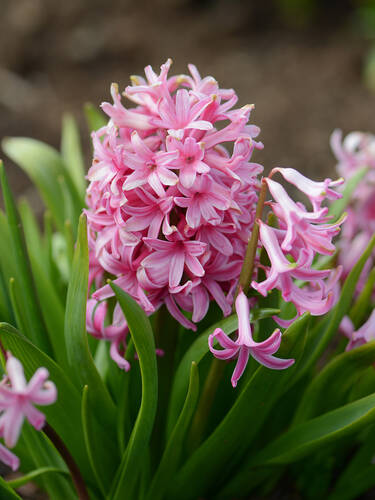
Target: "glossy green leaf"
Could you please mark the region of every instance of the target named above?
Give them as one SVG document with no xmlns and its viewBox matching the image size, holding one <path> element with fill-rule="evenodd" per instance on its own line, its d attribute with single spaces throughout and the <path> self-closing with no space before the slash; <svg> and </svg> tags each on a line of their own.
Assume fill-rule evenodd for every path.
<svg viewBox="0 0 375 500">
<path fill-rule="evenodd" d="M 0 339 L 5 349 L 11 351 L 13 355 L 21 361 L 24 367 L 26 378 L 30 379 L 37 369 L 42 366 L 46 368 L 49 372 L 49 377 L 56 385 L 58 392 L 58 398 L 55 404 L 43 407 L 42 411 L 46 416 L 49 423 L 61 437 L 71 452 L 84 475 L 89 478 L 91 474 L 83 438 L 83 431 L 81 423 L 81 398 L 79 393 L 59 366 L 50 358 L 35 346 L 25 337 L 20 334 L 16 329 L 9 325 L 2 323 L 0 325 Z"/>
<path fill-rule="evenodd" d="M 107 117 L 91 103 L 85 103 L 84 110 L 88 127 L 90 132 L 95 131 L 102 127 L 106 125 L 108 121 Z"/>
<path fill-rule="evenodd" d="M 106 438 L 106 432 L 99 427 L 94 416 L 90 410 L 88 399 L 88 385 L 83 388 L 82 405 L 82 422 L 86 447 L 91 466 L 95 474 L 96 479 L 104 498 L 109 490 L 119 461 L 119 457 L 117 451 Z"/>
<path fill-rule="evenodd" d="M 2 147 L 6 154 L 26 172 L 37 187 L 46 205 L 51 212 L 59 229 L 62 233 L 65 219 L 64 204 L 63 196 L 58 178 L 64 175 L 64 165 L 60 156 L 56 150 L 49 146 L 33 139 L 25 138 L 5 138 L 2 143 Z"/>
<path fill-rule="evenodd" d="M 61 153 L 67 170 L 81 198 L 84 199 L 86 187 L 84 162 L 81 145 L 79 130 L 75 120 L 73 116 L 69 114 L 65 114 L 63 117 L 62 128 Z"/>
<path fill-rule="evenodd" d="M 363 371 L 364 371 L 374 363 L 375 357 L 375 340 L 362 346 L 334 357 L 314 379 L 305 391 L 294 418 L 294 424 L 297 425 L 307 420 L 319 415 L 327 412 L 346 402 L 345 399 Z"/>
<path fill-rule="evenodd" d="M 200 335 L 193 343 L 187 351 L 181 361 L 177 369 L 175 374 L 171 394 L 167 422 L 167 436 L 169 437 L 176 423 L 184 403 L 184 399 L 188 389 L 190 375 L 190 371 L 192 362 L 199 363 L 209 351 L 208 344 L 208 336 L 217 328 L 221 328 L 226 334 L 230 334 L 237 330 L 238 326 L 238 320 L 235 314 L 221 320 L 213 325 Z"/>
<path fill-rule="evenodd" d="M 22 500 L 21 498 L 4 479 L 0 476 L 0 498 L 4 500 Z"/>
<path fill-rule="evenodd" d="M 34 257 L 38 259 L 39 263 L 43 265 L 45 263 L 46 255 L 44 249 L 43 241 L 41 233 L 36 219 L 31 207 L 26 199 L 21 199 L 18 204 L 19 214 L 20 212 L 21 221 L 25 237 L 26 244 L 29 256 L 32 250 Z"/>
<path fill-rule="evenodd" d="M 296 358 L 296 364 L 284 371 L 271 370 L 261 365 L 242 389 L 235 402 L 222 421 L 214 431 L 192 455 L 178 474 L 169 492 L 168 498 L 178 498 L 182 500 L 194 499 L 205 494 L 215 480 L 218 470 L 223 471 L 228 469 L 228 463 L 233 468 L 237 463 L 241 462 L 243 453 L 249 449 L 251 443 L 273 405 L 280 397 L 294 379 L 299 368 L 299 364 L 303 351 L 307 334 L 309 316 L 305 314 L 293 323 L 284 334 L 282 344 L 276 356 L 283 358 Z"/>
<path fill-rule="evenodd" d="M 88 344 L 86 329 L 86 306 L 88 291 L 88 269 L 89 265 L 87 235 L 86 217 L 81 215 L 79 224 L 78 235 L 72 268 L 72 275 L 69 283 L 65 314 L 65 338 L 68 364 L 72 378 L 81 390 L 86 385 L 95 388 L 95 393 L 90 396 L 89 401 L 92 409 L 105 427 L 113 436 L 115 427 L 115 406 L 95 366 Z"/>
<path fill-rule="evenodd" d="M 63 468 L 65 465 L 55 448 L 42 432 L 38 432 L 30 424 L 24 424 L 22 431 L 22 436 L 27 449 L 28 454 L 34 464 L 34 468 L 38 468 L 50 466 L 54 467 Z M 40 477 L 39 481 L 48 494 L 49 497 L 55 500 L 64 500 L 67 498 L 71 498 L 73 493 L 71 484 L 67 477 L 60 475 L 45 475 Z"/>
<path fill-rule="evenodd" d="M 333 492 L 329 495 L 328 500 L 354 500 L 360 498 L 360 495 L 366 492 L 375 486 L 375 465 L 374 461 L 375 449 L 375 426 L 366 434 L 362 445 L 355 454 L 345 469 L 341 473 L 335 485 Z"/>
<path fill-rule="evenodd" d="M 344 185 L 343 197 L 330 204 L 329 213 L 335 219 L 339 218 L 349 204 L 353 194 L 356 188 L 368 171 L 367 166 L 357 170 L 355 174 L 346 181 Z"/>
<path fill-rule="evenodd" d="M 330 342 L 337 331 L 343 317 L 348 314 L 358 281 L 364 266 L 368 259 L 371 255 L 375 246 L 375 234 L 374 234 L 367 247 L 350 272 L 345 281 L 342 287 L 340 296 L 336 305 L 317 325 L 311 332 L 308 340 L 308 344 L 303 361 L 305 371 L 309 370 L 319 358 Z"/>
<path fill-rule="evenodd" d="M 23 237 L 20 227 L 20 223 L 17 209 L 10 190 L 4 168 L 0 161 L 0 177 L 9 230 L 10 243 L 16 274 L 17 283 L 16 287 L 17 299 L 22 312 L 23 322 L 22 320 L 23 331 L 31 340 L 46 352 L 51 352 L 50 344 L 48 338 L 43 322 L 39 305 L 36 300 L 35 290 Z"/>
<path fill-rule="evenodd" d="M 191 366 L 189 386 L 188 391 L 183 408 L 169 439 L 158 468 L 150 485 L 146 499 L 149 500 L 161 500 L 170 484 L 173 480 L 178 467 L 186 434 L 192 417 L 197 404 L 199 393 L 199 374 L 196 362 L 192 362 Z"/>
<path fill-rule="evenodd" d="M 54 467 L 41 467 L 34 470 L 22 476 L 12 480 L 7 480 L 7 485 L 13 488 L 18 488 L 37 478 L 46 474 L 54 474 L 56 473 L 64 475 L 69 475 L 68 471 L 60 468 Z"/>
<path fill-rule="evenodd" d="M 209 351 L 208 344 L 208 336 L 217 328 L 221 328 L 226 334 L 230 334 L 236 331 L 238 327 L 238 322 L 237 315 L 234 314 L 217 322 L 211 326 L 197 338 L 186 352 L 179 365 L 176 371 L 173 382 L 167 420 L 167 436 L 169 436 L 177 420 L 183 405 L 189 382 L 191 362 L 195 361 L 198 365 Z M 279 313 L 279 309 L 264 308 L 250 312 L 250 321 L 260 320 Z"/>
<path fill-rule="evenodd" d="M 350 319 L 352 320 L 353 324 L 356 329 L 360 327 L 362 323 L 367 319 L 366 314 L 371 306 L 371 300 L 375 286 L 375 267 L 370 272 L 367 280 L 364 286 L 349 313 Z"/>
<path fill-rule="evenodd" d="M 110 284 L 113 290 L 125 316 L 139 361 L 142 378 L 142 399 L 137 419 L 130 437 L 129 442 L 121 462 L 114 487 L 110 498 L 114 500 L 121 500 L 126 497 L 134 499 L 134 490 L 140 469 L 139 465 L 143 455 L 149 444 L 157 407 L 158 376 L 157 371 L 154 337 L 149 320 L 140 306 L 127 294 L 114 284 Z"/>
<path fill-rule="evenodd" d="M 41 305 L 42 314 L 48 331 L 50 342 L 52 345 L 54 357 L 62 367 L 67 367 L 67 356 L 64 335 L 64 309 L 57 292 L 44 269 L 36 259 L 35 255 L 30 253 L 30 260 L 33 272 L 35 277 L 37 294 Z"/>
<path fill-rule="evenodd" d="M 375 395 L 374 394 L 354 402 L 327 413 L 294 427 L 273 442 L 253 458 L 251 466 L 277 465 L 288 464 L 298 460 L 311 453 L 322 448 L 324 445 L 353 434 L 375 422 Z"/>
</svg>

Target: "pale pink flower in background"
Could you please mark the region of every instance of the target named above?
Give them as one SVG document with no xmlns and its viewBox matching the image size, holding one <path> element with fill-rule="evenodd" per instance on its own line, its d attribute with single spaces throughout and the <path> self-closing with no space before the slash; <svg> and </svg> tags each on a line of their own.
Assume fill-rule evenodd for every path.
<svg viewBox="0 0 375 500">
<path fill-rule="evenodd" d="M 331 137 L 331 147 L 338 161 L 336 168 L 338 172 L 348 180 L 360 169 L 366 167 L 367 171 L 352 193 L 350 203 L 347 209 L 348 216 L 338 243 L 339 253 L 338 261 L 343 267 L 343 279 L 347 276 L 355 263 L 366 247 L 375 231 L 375 136 L 369 133 L 351 132 L 343 140 L 341 130 L 335 130 Z M 357 293 L 363 288 L 369 271 L 374 264 L 374 254 L 367 262 L 358 282 Z"/>
<path fill-rule="evenodd" d="M 280 347 L 282 336 L 280 330 L 276 329 L 269 338 L 262 342 L 254 342 L 252 335 L 252 330 L 249 317 L 249 300 L 241 290 L 236 300 L 236 311 L 238 318 L 238 335 L 235 341 L 230 338 L 222 329 L 218 328 L 210 335 L 208 341 L 210 350 L 214 356 L 219 359 L 226 360 L 237 358 L 237 362 L 231 380 L 233 387 L 236 387 L 238 381 L 245 369 L 250 355 L 261 364 L 269 368 L 279 370 L 288 368 L 294 363 L 294 359 L 282 359 L 272 356 Z M 216 338 L 222 349 L 218 349 L 214 348 L 214 342 Z"/>
<path fill-rule="evenodd" d="M 48 371 L 44 368 L 39 368 L 27 384 L 22 365 L 19 360 L 8 353 L 6 365 L 6 375 L 0 384 L 0 436 L 4 438 L 6 446 L 11 448 L 15 446 L 19 438 L 25 417 L 35 429 L 41 430 L 45 423 L 45 415 L 35 408 L 34 405 L 49 405 L 54 403 L 57 398 L 57 391 L 53 382 L 47 380 L 49 375 Z M 19 464 L 19 459 L 4 447 L 0 446 L 0 459 L 8 465 L 14 470 L 18 468 Z"/>
<path fill-rule="evenodd" d="M 348 316 L 344 317 L 340 325 L 340 331 L 350 340 L 346 347 L 346 351 L 348 351 L 361 346 L 371 341 L 375 340 L 375 310 L 373 310 L 370 316 L 367 320 L 359 329 L 355 331 L 354 326 L 352 322 Z"/>
</svg>

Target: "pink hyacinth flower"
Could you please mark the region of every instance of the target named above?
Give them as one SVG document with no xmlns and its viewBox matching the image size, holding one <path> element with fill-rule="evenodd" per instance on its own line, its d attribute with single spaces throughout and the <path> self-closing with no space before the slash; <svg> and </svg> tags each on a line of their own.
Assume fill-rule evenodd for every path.
<svg viewBox="0 0 375 500">
<path fill-rule="evenodd" d="M 343 178 L 340 178 L 334 181 L 328 178 L 323 181 L 314 181 L 306 177 L 295 169 L 289 168 L 274 168 L 272 171 L 270 177 L 274 173 L 278 172 L 283 176 L 285 180 L 294 185 L 309 198 L 312 204 L 314 211 L 320 210 L 322 201 L 325 199 L 335 200 L 341 198 L 342 194 L 332 189 L 341 185 L 345 182 Z"/>
<path fill-rule="evenodd" d="M 237 297 L 235 305 L 238 318 L 238 336 L 235 342 L 221 329 L 217 328 L 209 337 L 208 341 L 210 350 L 215 357 L 219 359 L 225 360 L 237 358 L 236 366 L 231 379 L 232 386 L 236 387 L 238 381 L 245 369 L 250 355 L 261 364 L 269 368 L 278 370 L 285 369 L 291 366 L 296 361 L 293 359 L 282 359 L 272 356 L 280 347 L 282 336 L 280 330 L 276 329 L 269 338 L 262 342 L 254 342 L 252 335 L 251 326 L 249 320 L 249 303 L 247 298 L 241 290 Z M 214 347 L 214 341 L 216 338 L 223 349 L 219 350 Z"/>
<path fill-rule="evenodd" d="M 54 403 L 57 398 L 57 391 L 55 386 L 52 382 L 47 380 L 49 375 L 48 371 L 44 368 L 39 368 L 27 384 L 22 365 L 19 360 L 9 354 L 6 364 L 6 369 L 7 375 L 0 384 L 0 434 L 4 439 L 6 446 L 11 448 L 15 446 L 18 440 L 25 417 L 35 429 L 41 430 L 45 422 L 45 416 L 33 406 L 34 404 L 41 405 L 49 405 Z M 18 458 L 9 451 L 5 447 L 1 446 L 0 451 L 0 460 L 2 460 L 14 470 L 18 468 L 19 462 Z"/>
<path fill-rule="evenodd" d="M 346 347 L 346 351 L 348 351 L 361 346 L 371 341 L 375 340 L 375 310 L 373 310 L 369 318 L 358 330 L 354 331 L 354 326 L 348 316 L 344 317 L 340 325 L 340 329 L 343 334 L 350 340 Z"/>
</svg>

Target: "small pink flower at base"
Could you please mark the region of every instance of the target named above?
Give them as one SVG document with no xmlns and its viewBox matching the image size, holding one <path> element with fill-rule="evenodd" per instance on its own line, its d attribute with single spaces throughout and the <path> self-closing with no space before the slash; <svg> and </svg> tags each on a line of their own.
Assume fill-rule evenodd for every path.
<svg viewBox="0 0 375 500">
<path fill-rule="evenodd" d="M 3 437 L 6 445 L 11 448 L 15 446 L 18 440 L 25 417 L 35 429 L 41 430 L 45 422 L 45 416 L 33 406 L 34 404 L 41 405 L 49 405 L 54 403 L 57 398 L 57 391 L 55 386 L 52 382 L 47 380 L 49 375 L 48 371 L 44 368 L 39 368 L 27 384 L 22 365 L 18 359 L 9 354 L 6 364 L 6 369 L 7 375 L 0 384 L 0 436 Z M 18 458 L 2 446 L 0 449 L 0 459 L 14 469 L 18 467 L 19 463 Z"/>
<path fill-rule="evenodd" d="M 208 341 L 210 350 L 215 357 L 219 359 L 226 360 L 237 358 L 237 363 L 231 379 L 232 386 L 236 387 L 238 381 L 245 369 L 250 355 L 261 364 L 269 368 L 278 370 L 285 369 L 291 366 L 296 361 L 293 359 L 282 359 L 272 356 L 280 347 L 282 336 L 280 330 L 276 329 L 269 338 L 262 342 L 254 342 L 252 335 L 251 326 L 249 320 L 249 300 L 241 290 L 236 300 L 236 310 L 238 318 L 238 337 L 234 342 L 222 329 L 218 328 L 209 337 Z M 223 349 L 219 350 L 214 348 L 214 341 L 216 338 Z"/>
<path fill-rule="evenodd" d="M 354 349 L 371 341 L 375 340 L 375 310 L 373 310 L 370 316 L 366 322 L 356 331 L 354 330 L 354 326 L 348 316 L 344 317 L 340 325 L 340 331 L 350 340 L 346 347 L 346 351 Z"/>
</svg>

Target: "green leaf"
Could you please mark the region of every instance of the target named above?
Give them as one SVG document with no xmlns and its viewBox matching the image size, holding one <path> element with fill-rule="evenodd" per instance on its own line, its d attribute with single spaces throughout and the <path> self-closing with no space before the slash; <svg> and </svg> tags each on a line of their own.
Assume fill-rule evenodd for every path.
<svg viewBox="0 0 375 500">
<path fill-rule="evenodd" d="M 95 394 L 90 395 L 89 401 L 92 409 L 110 434 L 114 435 L 115 425 L 115 407 L 107 389 L 99 375 L 89 349 L 86 328 L 86 306 L 88 291 L 88 270 L 89 264 L 86 219 L 85 215 L 81 215 L 78 230 L 78 235 L 72 268 L 72 273 L 68 289 L 65 314 L 65 338 L 69 368 L 73 379 L 81 390 L 86 385 L 95 388 Z"/>
<path fill-rule="evenodd" d="M 69 114 L 64 114 L 63 118 L 62 129 L 61 152 L 66 168 L 81 198 L 84 199 L 86 189 L 84 161 L 81 146 L 79 130 L 73 116 Z"/>
<path fill-rule="evenodd" d="M 232 315 L 221 320 L 210 327 L 197 338 L 186 352 L 179 365 L 175 374 L 171 394 L 167 422 L 167 436 L 169 437 L 177 421 L 182 409 L 188 388 L 190 375 L 191 366 L 192 362 L 199 363 L 209 351 L 208 344 L 208 336 L 217 328 L 221 328 L 226 334 L 230 334 L 237 330 L 238 326 L 238 320 L 237 315 Z"/>
<path fill-rule="evenodd" d="M 109 119 L 99 110 L 91 103 L 85 103 L 84 110 L 88 127 L 90 132 L 95 131 L 102 127 L 106 125 Z"/>
<path fill-rule="evenodd" d="M 20 227 L 20 223 L 17 209 L 10 190 L 3 165 L 0 161 L 0 177 L 9 230 L 10 242 L 11 249 L 16 270 L 17 286 L 16 293 L 22 313 L 22 324 L 24 333 L 46 352 L 52 352 L 45 329 L 38 304 L 35 297 L 35 291 L 25 245 Z"/>
<path fill-rule="evenodd" d="M 82 407 L 82 420 L 85 442 L 91 466 L 95 474 L 97 482 L 104 498 L 110 489 L 119 459 L 117 451 L 106 438 L 106 432 L 101 429 L 97 424 L 96 420 L 93 416 L 88 403 L 88 385 L 83 388 Z"/>
<path fill-rule="evenodd" d="M 352 269 L 347 277 L 341 290 L 340 297 L 336 305 L 329 314 L 323 317 L 322 319 L 312 331 L 308 340 L 308 344 L 304 358 L 304 372 L 311 368 L 321 355 L 328 345 L 332 338 L 336 333 L 343 317 L 348 314 L 358 281 L 363 269 L 375 246 L 375 233 L 369 243 L 366 249 Z"/>
<path fill-rule="evenodd" d="M 140 306 L 127 294 L 114 284 L 110 284 L 113 290 L 125 316 L 136 351 L 138 356 L 142 378 L 142 399 L 137 419 L 121 462 L 112 494 L 109 497 L 114 500 L 119 500 L 126 497 L 134 499 L 134 490 L 140 469 L 139 465 L 143 455 L 148 446 L 156 413 L 158 384 L 157 383 L 157 369 L 154 339 L 152 329 L 148 318 Z"/>
<path fill-rule="evenodd" d="M 9 484 L 0 476 L 0 497 L 4 500 L 22 500 L 20 496 L 14 491 L 13 490 Z"/>
<path fill-rule="evenodd" d="M 45 435 L 41 432 L 36 431 L 30 424 L 26 423 L 22 429 L 22 435 L 28 454 L 36 468 L 51 466 L 61 468 L 65 465 L 57 451 Z M 54 476 L 46 475 L 39 479 L 42 486 L 47 492 L 49 497 L 58 500 L 64 500 L 72 497 L 72 491 L 71 484 L 66 477 L 59 475 Z"/>
<path fill-rule="evenodd" d="M 335 219 L 339 218 L 349 204 L 351 200 L 352 195 L 358 185 L 367 173 L 369 169 L 366 166 L 356 171 L 356 173 L 345 182 L 345 186 L 342 198 L 341 198 L 330 204 L 329 213 Z"/>
<path fill-rule="evenodd" d="M 2 143 L 2 147 L 6 154 L 26 172 L 37 187 L 46 205 L 50 210 L 59 229 L 62 233 L 65 219 L 63 192 L 57 178 L 64 175 L 64 165 L 60 156 L 56 150 L 49 146 L 33 139 L 25 138 L 5 138 Z"/>
<path fill-rule="evenodd" d="M 42 366 L 46 368 L 49 372 L 49 377 L 56 385 L 58 392 L 58 397 L 56 402 L 52 405 L 43 407 L 42 411 L 46 416 L 49 423 L 61 437 L 69 449 L 86 478 L 90 478 L 91 474 L 85 447 L 83 440 L 83 431 L 81 423 L 81 398 L 79 393 L 59 366 L 49 357 L 30 342 L 27 338 L 23 336 L 13 327 L 4 323 L 0 323 L 0 339 L 5 349 L 11 351 L 14 356 L 22 362 L 27 379 L 30 379 L 37 369 Z"/>
<path fill-rule="evenodd" d="M 169 436 L 177 420 L 183 405 L 189 382 L 191 362 L 195 361 L 198 365 L 209 351 L 208 344 L 208 337 L 216 328 L 220 328 L 228 335 L 236 331 L 238 327 L 238 319 L 236 313 L 215 323 L 206 330 L 197 338 L 186 352 L 179 365 L 174 377 L 169 406 L 168 410 L 167 425 L 167 436 Z M 267 318 L 280 312 L 280 309 L 268 308 L 261 308 L 250 312 L 250 322 Z"/>
<path fill-rule="evenodd" d="M 26 484 L 31 481 L 32 481 L 45 474 L 56 473 L 64 475 L 69 475 L 68 471 L 60 468 L 46 466 L 48 467 L 41 467 L 30 472 L 22 476 L 12 480 L 6 481 L 7 485 L 13 488 L 18 488 Z"/>
<path fill-rule="evenodd" d="M 330 500 L 354 500 L 359 498 L 361 494 L 366 492 L 375 485 L 375 468 L 374 457 L 375 451 L 374 447 L 375 439 L 375 427 L 373 426 L 369 432 L 365 434 L 362 446 L 358 450 L 353 457 L 346 468 L 342 471 L 335 485 L 333 492 L 328 498 Z"/>
<path fill-rule="evenodd" d="M 19 201 L 18 207 L 21 219 L 23 229 L 25 237 L 26 244 L 29 256 L 32 252 L 37 259 L 42 266 L 45 262 L 46 256 L 45 252 L 41 233 L 39 228 L 38 223 L 34 215 L 31 207 L 25 198 Z"/>
<path fill-rule="evenodd" d="M 356 301 L 350 311 L 349 316 L 352 321 L 355 328 L 359 328 L 364 320 L 366 319 L 366 314 L 371 307 L 371 300 L 373 293 L 375 285 L 375 267 L 370 272 L 367 280 Z"/>
<path fill-rule="evenodd" d="M 298 425 L 305 421 L 335 408 L 345 402 L 344 399 L 349 393 L 351 389 L 364 371 L 375 362 L 375 340 L 362 346 L 337 356 L 329 363 L 324 368 L 313 380 L 306 390 L 296 412 L 294 419 L 294 425 Z"/>
<path fill-rule="evenodd" d="M 253 458 L 251 466 L 279 465 L 283 465 L 291 463 L 298 460 L 330 443 L 342 438 L 353 434 L 375 422 L 375 395 L 373 394 L 320 416 L 294 427 L 269 445 Z"/>
<path fill-rule="evenodd" d="M 192 417 L 197 404 L 199 393 L 199 375 L 197 365 L 194 361 L 191 365 L 189 387 L 184 406 L 172 432 L 156 473 L 148 490 L 147 500 L 161 500 L 173 479 L 178 468 L 179 462 L 181 455 L 185 437 Z"/>
<path fill-rule="evenodd" d="M 298 372 L 299 365 L 306 339 L 309 316 L 304 314 L 290 326 L 284 334 L 282 344 L 276 356 L 283 358 L 293 357 L 297 362 L 291 367 L 284 371 L 271 370 L 261 365 L 242 389 L 235 402 L 222 421 L 214 431 L 192 455 L 178 474 L 170 489 L 168 498 L 177 498 L 181 500 L 194 499 L 205 494 L 210 487 L 217 481 L 217 471 L 229 470 L 228 463 L 232 469 L 242 460 L 242 456 L 249 448 L 251 443 L 273 405 L 290 386 Z M 223 482 L 225 478 L 224 473 L 222 478 Z"/>
</svg>

